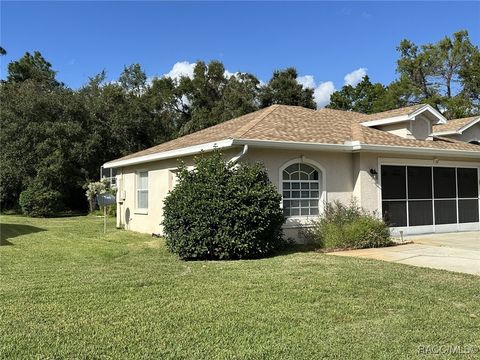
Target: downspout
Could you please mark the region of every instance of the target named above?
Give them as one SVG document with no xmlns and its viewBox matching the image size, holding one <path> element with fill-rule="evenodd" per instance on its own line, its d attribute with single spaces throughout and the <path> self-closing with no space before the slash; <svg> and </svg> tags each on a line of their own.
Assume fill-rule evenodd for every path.
<svg viewBox="0 0 480 360">
<path fill-rule="evenodd" d="M 234 157 L 230 160 L 230 163 L 235 164 L 243 158 L 248 152 L 249 147 L 248 146 L 246 143 L 243 147 L 242 151 L 241 151 Z"/>
</svg>

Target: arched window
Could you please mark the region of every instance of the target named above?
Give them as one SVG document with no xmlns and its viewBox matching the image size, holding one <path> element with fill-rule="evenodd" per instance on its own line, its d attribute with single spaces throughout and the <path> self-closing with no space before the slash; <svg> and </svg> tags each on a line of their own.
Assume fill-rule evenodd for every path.
<svg viewBox="0 0 480 360">
<path fill-rule="evenodd" d="M 315 216 L 319 214 L 319 208 L 321 193 L 321 177 L 318 170 L 312 166 L 304 163 L 294 163 L 282 170 L 282 185 L 283 205 L 284 215 L 288 217 L 297 216 Z"/>
</svg>

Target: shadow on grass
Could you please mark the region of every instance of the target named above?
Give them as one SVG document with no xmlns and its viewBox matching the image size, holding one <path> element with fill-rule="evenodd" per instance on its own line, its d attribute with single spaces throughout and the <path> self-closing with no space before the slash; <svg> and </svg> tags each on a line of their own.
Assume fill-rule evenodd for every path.
<svg viewBox="0 0 480 360">
<path fill-rule="evenodd" d="M 272 257 L 288 255 L 292 254 L 299 253 L 313 252 L 318 250 L 318 246 L 314 244 L 301 244 L 293 243 L 295 244 L 290 244 L 288 245 L 284 248 L 271 254 L 269 257 Z"/>
<path fill-rule="evenodd" d="M 15 237 L 43 231 L 47 231 L 44 229 L 29 225 L 18 224 L 14 224 L 2 223 L 0 226 L 0 246 L 9 245 L 13 244 L 7 240 Z"/>
</svg>

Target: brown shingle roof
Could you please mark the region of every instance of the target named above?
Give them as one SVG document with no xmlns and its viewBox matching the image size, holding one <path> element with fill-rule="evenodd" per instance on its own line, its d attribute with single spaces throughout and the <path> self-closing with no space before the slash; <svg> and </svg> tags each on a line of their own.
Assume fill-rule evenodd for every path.
<svg viewBox="0 0 480 360">
<path fill-rule="evenodd" d="M 267 113 L 274 110 L 274 106 L 254 112 L 245 115 L 193 133 L 158 145 L 141 151 L 130 154 L 121 158 L 123 160 L 156 153 L 173 150 L 196 145 L 234 138 L 234 135 L 239 133 L 240 129 L 248 125 L 250 125 Z"/>
<path fill-rule="evenodd" d="M 433 128 L 433 132 L 436 133 L 450 131 L 455 132 L 468 125 L 474 121 L 480 118 L 480 116 L 476 116 L 470 117 L 451 120 L 449 120 L 446 124 L 434 125 Z"/>
<path fill-rule="evenodd" d="M 377 113 L 367 115 L 361 114 L 359 114 L 364 116 L 358 118 L 360 122 L 364 122 L 374 120 L 378 120 L 385 119 L 393 117 L 405 115 L 409 115 L 416 111 L 417 110 L 425 106 L 425 104 L 418 104 L 410 106 L 409 106 Z"/>
<path fill-rule="evenodd" d="M 144 150 L 126 156 L 116 160 L 122 160 L 208 143 L 230 139 L 259 140 L 331 144 L 343 144 L 347 142 L 355 141 L 365 144 L 437 149 L 444 149 L 474 151 L 480 151 L 480 146 L 461 142 L 442 139 L 437 139 L 437 141 L 425 140 L 406 139 L 390 133 L 361 125 L 360 122 L 371 116 L 354 112 L 328 109 L 313 110 L 296 106 L 275 105 L 240 117 Z M 383 118 L 405 114 L 409 114 L 424 105 L 416 105 L 411 107 L 389 111 L 379 114 Z"/>
</svg>

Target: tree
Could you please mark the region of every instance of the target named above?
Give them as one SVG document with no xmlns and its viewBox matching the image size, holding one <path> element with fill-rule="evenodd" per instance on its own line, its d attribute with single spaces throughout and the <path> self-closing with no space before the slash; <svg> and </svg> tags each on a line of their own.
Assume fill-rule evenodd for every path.
<svg viewBox="0 0 480 360">
<path fill-rule="evenodd" d="M 221 119 L 226 120 L 238 117 L 251 112 L 258 110 L 259 106 L 258 98 L 260 90 L 260 82 L 256 77 L 248 73 L 238 73 L 229 78 L 223 94 L 224 104 L 224 113 Z"/>
<path fill-rule="evenodd" d="M 301 106 L 312 109 L 316 109 L 316 105 L 313 96 L 314 90 L 309 88 L 304 89 L 302 85 L 297 82 L 297 72 L 295 68 L 286 68 L 288 69 L 274 71 L 272 77 L 266 85 L 261 89 L 260 96 L 260 101 L 261 107 L 267 107 L 274 104 L 279 104 Z"/>
<path fill-rule="evenodd" d="M 422 103 L 430 104 L 449 119 L 471 116 L 480 112 L 480 52 L 477 46 L 473 45 L 470 40 L 467 31 L 461 30 L 437 42 L 418 46 L 408 39 L 403 39 L 397 49 L 400 56 L 397 62 L 398 79 L 386 86 L 379 84 L 372 84 L 365 79 L 355 87 L 345 86 L 339 91 L 332 93 L 330 108 L 371 113 Z"/>
<path fill-rule="evenodd" d="M 36 51 L 32 55 L 27 51 L 24 56 L 17 61 L 9 62 L 7 81 L 15 83 L 23 82 L 29 80 L 43 84 L 49 87 L 56 87 L 62 85 L 55 79 L 56 73 L 52 68 L 52 65 L 44 59 L 40 52 Z"/>
<path fill-rule="evenodd" d="M 388 105 L 385 100 L 386 98 L 387 88 L 380 83 L 372 84 L 368 76 L 366 76 L 356 86 L 348 85 L 343 86 L 342 89 L 333 93 L 330 98 L 330 104 L 326 106 L 328 108 L 342 110 L 349 110 L 362 113 L 369 114 L 386 110 L 388 109 Z"/>
<path fill-rule="evenodd" d="M 146 84 L 147 77 L 145 73 L 141 68 L 140 64 L 136 63 L 124 68 L 124 69 L 119 78 L 119 82 L 125 91 L 130 92 L 137 96 L 141 94 L 145 88 Z"/>
<path fill-rule="evenodd" d="M 475 71 L 479 66 L 474 64 L 478 61 L 479 49 L 471 43 L 467 31 L 463 30 L 453 34 L 452 38 L 447 37 L 433 44 L 427 44 L 419 47 L 409 40 L 403 40 L 398 48 L 400 58 L 397 63 L 397 70 L 400 76 L 398 80 L 390 85 L 400 99 L 408 104 L 417 103 L 428 103 L 440 110 L 448 118 L 454 118 L 472 115 L 478 108 L 478 103 L 475 103 L 475 78 Z"/>
<path fill-rule="evenodd" d="M 21 83 L 6 83 L 1 85 L 0 100 L 2 104 L 0 117 L 2 150 L 0 154 L 0 199 L 3 208 L 15 207 L 18 202 L 19 194 L 33 182 L 43 189 L 61 192 L 64 201 L 66 206 L 82 208 L 82 194 L 81 190 L 84 180 L 83 167 L 80 161 L 83 151 L 83 140 L 86 136 L 84 125 L 84 110 L 83 105 L 71 90 L 59 87 L 46 91 L 44 84 L 29 80 Z"/>
<path fill-rule="evenodd" d="M 469 99 L 471 103 L 474 108 L 474 113 L 480 113 L 480 51 L 477 50 L 473 52 L 472 56 L 470 58 L 463 62 L 461 69 L 459 71 L 459 76 L 461 84 L 463 88 L 461 94 L 463 98 Z"/>
<path fill-rule="evenodd" d="M 157 143 L 177 137 L 180 130 L 191 118 L 190 104 L 175 80 L 169 77 L 163 77 L 161 78 L 154 78 L 151 85 L 146 91 L 144 99 L 147 103 L 152 115 L 160 125 L 164 132 L 154 139 Z"/>
<path fill-rule="evenodd" d="M 186 98 L 189 104 L 191 119 L 184 124 L 180 130 L 181 135 L 187 134 L 216 124 L 221 122 L 223 112 L 222 95 L 228 81 L 225 75 L 225 70 L 223 64 L 218 61 L 211 61 L 208 65 L 201 61 L 198 61 L 194 69 L 193 78 L 182 77 L 179 82 L 179 89 Z"/>
</svg>

